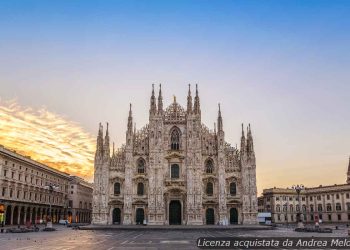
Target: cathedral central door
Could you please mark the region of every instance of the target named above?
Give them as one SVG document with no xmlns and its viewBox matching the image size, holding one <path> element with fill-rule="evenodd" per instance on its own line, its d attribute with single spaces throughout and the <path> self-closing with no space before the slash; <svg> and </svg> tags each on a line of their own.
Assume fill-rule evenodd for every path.
<svg viewBox="0 0 350 250">
<path fill-rule="evenodd" d="M 169 205 L 169 224 L 172 225 L 181 225 L 181 205 L 180 201 L 171 201 Z"/>
</svg>

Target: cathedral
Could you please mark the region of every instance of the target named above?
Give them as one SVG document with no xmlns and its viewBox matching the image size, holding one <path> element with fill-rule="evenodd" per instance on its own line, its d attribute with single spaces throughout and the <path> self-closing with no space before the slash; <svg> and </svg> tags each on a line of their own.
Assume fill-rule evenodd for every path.
<svg viewBox="0 0 350 250">
<path fill-rule="evenodd" d="M 142 128 L 138 130 L 133 125 L 133 117 L 131 103 L 128 117 L 125 143 L 120 149 L 110 151 L 110 143 L 108 122 L 105 135 L 101 123 L 99 127 L 94 164 L 94 182 L 92 224 L 105 225 L 117 224 L 178 225 L 233 224 L 257 224 L 257 216 L 256 162 L 251 129 L 249 124 L 245 133 L 242 123 L 242 131 L 240 148 L 232 146 L 226 142 L 222 116 L 219 104 L 217 121 L 212 131 L 201 122 L 201 108 L 197 84 L 194 99 L 189 85 L 186 108 L 182 107 L 175 98 L 170 106 L 163 108 L 163 102 L 161 85 L 157 99 L 153 85 L 150 99 L 149 116 L 149 123 Z"/>
</svg>

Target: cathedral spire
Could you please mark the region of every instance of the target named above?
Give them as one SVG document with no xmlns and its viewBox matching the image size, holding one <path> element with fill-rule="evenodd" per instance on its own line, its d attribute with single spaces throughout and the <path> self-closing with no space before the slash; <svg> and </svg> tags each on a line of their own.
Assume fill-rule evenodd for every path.
<svg viewBox="0 0 350 250">
<path fill-rule="evenodd" d="M 96 151 L 96 155 L 98 154 L 102 155 L 103 153 L 103 127 L 101 123 L 99 123 L 99 129 L 97 139 Z"/>
<path fill-rule="evenodd" d="M 150 101 L 150 115 L 155 114 L 157 109 L 156 106 L 156 100 L 154 90 L 154 84 L 152 84 L 152 93 Z"/>
<path fill-rule="evenodd" d="M 200 106 L 200 102 L 198 92 L 198 86 L 196 83 L 196 93 L 194 105 L 194 112 L 195 114 L 199 114 L 201 113 Z"/>
<path fill-rule="evenodd" d="M 132 131 L 132 124 L 133 126 L 132 122 L 133 124 L 132 111 L 132 104 L 130 103 L 129 115 L 128 120 L 128 126 L 127 130 L 129 134 L 130 133 L 131 135 Z"/>
<path fill-rule="evenodd" d="M 109 158 L 110 154 L 110 145 L 109 130 L 109 123 L 107 122 L 105 139 L 104 142 L 104 152 L 105 156 L 108 156 Z"/>
<path fill-rule="evenodd" d="M 254 154 L 254 147 L 253 138 L 252 136 L 250 124 L 248 125 L 247 134 L 247 153 L 250 154 Z"/>
<path fill-rule="evenodd" d="M 244 154 L 245 150 L 246 152 L 245 140 L 246 142 L 245 137 L 244 129 L 243 125 L 244 126 L 242 122 L 242 128 L 241 143 L 241 149 L 240 147 L 241 151 L 241 154 Z"/>
<path fill-rule="evenodd" d="M 158 104 L 158 114 L 162 114 L 163 110 L 163 100 L 162 96 L 161 83 L 159 86 Z"/>
<path fill-rule="evenodd" d="M 187 112 L 188 114 L 192 113 L 192 100 L 191 91 L 191 87 L 189 83 L 188 87 L 189 85 L 187 100 Z"/>
<path fill-rule="evenodd" d="M 223 131 L 223 123 L 221 113 L 220 102 L 218 105 L 219 110 L 218 113 L 218 130 L 219 132 Z"/>
</svg>

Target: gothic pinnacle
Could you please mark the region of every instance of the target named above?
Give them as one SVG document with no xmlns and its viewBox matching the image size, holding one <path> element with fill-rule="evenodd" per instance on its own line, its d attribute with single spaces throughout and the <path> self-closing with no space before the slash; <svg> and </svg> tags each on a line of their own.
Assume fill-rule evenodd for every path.
<svg viewBox="0 0 350 250">
<path fill-rule="evenodd" d="M 188 90 L 187 103 L 187 113 L 189 113 L 187 114 L 192 113 L 192 103 L 191 88 L 190 90 L 191 86 L 192 85 L 188 84 L 189 88 Z"/>
<path fill-rule="evenodd" d="M 162 113 L 163 109 L 163 100 L 162 95 L 161 84 L 159 84 L 159 88 L 158 103 L 158 112 L 159 114 Z"/>
</svg>

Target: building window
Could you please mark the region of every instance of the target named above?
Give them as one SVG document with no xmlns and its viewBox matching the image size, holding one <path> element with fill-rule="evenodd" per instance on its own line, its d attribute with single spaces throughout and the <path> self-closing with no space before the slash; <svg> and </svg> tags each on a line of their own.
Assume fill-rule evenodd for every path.
<svg viewBox="0 0 350 250">
<path fill-rule="evenodd" d="M 235 196 L 237 192 L 236 185 L 236 183 L 235 182 L 231 182 L 230 185 L 230 195 L 231 195 Z"/>
<path fill-rule="evenodd" d="M 312 205 L 310 205 L 310 212 L 314 212 L 314 206 Z"/>
<path fill-rule="evenodd" d="M 336 203 L 336 211 L 341 211 L 341 204 L 340 203 Z"/>
<path fill-rule="evenodd" d="M 314 219 L 314 217 L 311 213 L 310 218 L 312 222 Z"/>
<path fill-rule="evenodd" d="M 2 196 L 5 196 L 6 192 L 6 187 L 3 187 L 2 192 Z"/>
<path fill-rule="evenodd" d="M 141 181 L 139 184 L 138 182 L 137 189 L 137 195 L 144 195 L 144 185 Z"/>
<path fill-rule="evenodd" d="M 5 178 L 7 175 L 7 170 L 5 168 L 3 173 L 5 174 L 3 174 Z"/>
<path fill-rule="evenodd" d="M 318 204 L 318 211 L 321 212 L 322 212 L 322 204 Z"/>
<path fill-rule="evenodd" d="M 17 193 L 17 199 L 19 199 L 20 195 L 20 190 L 18 190 Z"/>
<path fill-rule="evenodd" d="M 329 202 L 326 206 L 326 210 L 329 212 L 333 211 L 332 210 L 332 207 L 330 203 Z"/>
<path fill-rule="evenodd" d="M 12 199 L 13 192 L 12 188 L 11 190 L 10 188 L 10 196 Z"/>
<path fill-rule="evenodd" d="M 341 214 L 338 214 L 337 217 L 338 217 L 338 221 L 341 221 Z"/>
<path fill-rule="evenodd" d="M 208 182 L 207 185 L 206 192 L 208 196 L 212 196 L 213 194 L 213 183 L 212 182 Z"/>
<path fill-rule="evenodd" d="M 14 174 L 16 173 L 12 172 L 11 174 L 11 178 L 14 179 Z"/>
<path fill-rule="evenodd" d="M 331 221 L 331 214 L 328 214 L 328 220 Z"/>
<path fill-rule="evenodd" d="M 291 197 L 289 197 L 289 201 L 292 201 L 293 198 Z"/>
<path fill-rule="evenodd" d="M 283 212 L 287 212 L 287 204 L 284 204 L 282 210 Z"/>
<path fill-rule="evenodd" d="M 82 208 L 82 201 L 80 201 L 79 204 L 79 208 Z"/>
<path fill-rule="evenodd" d="M 310 197 L 310 201 L 313 201 L 313 197 L 311 195 Z"/>
<path fill-rule="evenodd" d="M 330 198 L 330 195 L 327 195 L 327 200 L 331 199 Z"/>
<path fill-rule="evenodd" d="M 321 200 L 321 196 L 319 196 L 321 195 L 317 196 L 317 200 L 320 201 Z"/>
<path fill-rule="evenodd" d="M 339 194 L 336 194 L 336 199 L 339 199 L 340 198 Z"/>
<path fill-rule="evenodd" d="M 299 212 L 300 211 L 300 207 L 298 203 L 296 206 L 296 211 Z"/>
<path fill-rule="evenodd" d="M 281 220 L 280 214 L 277 215 L 278 221 L 282 221 Z"/>
<path fill-rule="evenodd" d="M 181 137 L 180 130 L 178 128 L 174 128 L 171 133 L 171 150 L 179 150 L 180 148 L 180 135 Z"/>
<path fill-rule="evenodd" d="M 140 158 L 137 162 L 137 173 L 140 174 L 144 174 L 145 172 L 145 163 L 144 159 Z"/>
<path fill-rule="evenodd" d="M 290 212 L 293 212 L 293 205 L 290 205 Z"/>
<path fill-rule="evenodd" d="M 171 178 L 174 179 L 178 179 L 180 174 L 180 172 L 179 165 L 177 164 L 172 164 L 171 167 Z"/>
<path fill-rule="evenodd" d="M 275 200 L 276 198 L 276 201 L 279 201 L 279 196 L 276 196 Z"/>
<path fill-rule="evenodd" d="M 18 180 L 21 181 L 21 174 L 18 175 Z"/>
<path fill-rule="evenodd" d="M 302 197 L 302 201 L 305 201 L 305 197 Z"/>
<path fill-rule="evenodd" d="M 276 212 L 280 212 L 281 210 L 280 205 L 277 205 L 276 208 Z"/>
<path fill-rule="evenodd" d="M 350 197 L 349 193 L 346 193 L 346 198 L 349 199 Z"/>
<path fill-rule="evenodd" d="M 75 192 L 71 191 L 71 195 L 72 194 Z"/>
<path fill-rule="evenodd" d="M 319 214 L 319 219 L 322 220 L 323 220 L 323 218 L 322 214 Z"/>
<path fill-rule="evenodd" d="M 306 212 L 306 205 L 302 205 L 302 211 L 305 212 Z"/>
<path fill-rule="evenodd" d="M 114 185 L 114 195 L 120 195 L 120 183 L 118 182 L 117 181 Z"/>
<path fill-rule="evenodd" d="M 205 166 L 206 172 L 206 173 L 210 174 L 213 173 L 214 167 L 213 161 L 212 159 L 208 159 L 206 162 Z"/>
</svg>

